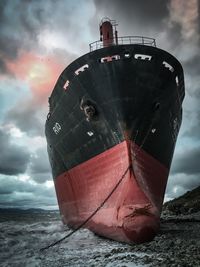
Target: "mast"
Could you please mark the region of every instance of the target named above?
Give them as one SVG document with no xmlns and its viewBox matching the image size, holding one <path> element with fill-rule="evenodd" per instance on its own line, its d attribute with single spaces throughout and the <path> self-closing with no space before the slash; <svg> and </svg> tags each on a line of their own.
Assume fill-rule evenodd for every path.
<svg viewBox="0 0 200 267">
<path fill-rule="evenodd" d="M 118 44 L 118 36 L 116 28 L 117 23 L 116 25 L 115 21 L 112 21 L 108 18 L 103 18 L 100 24 L 100 41 L 104 42 L 103 43 L 103 47 L 106 47 L 111 46 L 117 44 Z"/>
</svg>

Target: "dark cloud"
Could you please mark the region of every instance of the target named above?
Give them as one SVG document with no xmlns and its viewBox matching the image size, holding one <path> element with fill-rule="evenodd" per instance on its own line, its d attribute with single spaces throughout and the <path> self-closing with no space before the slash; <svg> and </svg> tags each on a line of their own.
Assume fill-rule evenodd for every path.
<svg viewBox="0 0 200 267">
<path fill-rule="evenodd" d="M 47 153 L 47 148 L 45 147 L 43 147 L 39 149 L 32 155 L 31 160 L 31 162 L 29 166 L 29 172 L 32 179 L 33 180 L 38 183 L 41 184 L 49 180 L 53 180 L 52 175 L 50 167 L 50 165 Z"/>
<path fill-rule="evenodd" d="M 52 207 L 57 208 L 57 203 L 54 188 L 45 186 L 45 184 L 41 185 L 35 184 L 29 181 L 24 181 L 20 180 L 15 177 L 7 176 L 3 176 L 2 178 L 1 176 L 0 198 L 0 207 L 10 207 L 27 208 L 38 207 L 47 208 L 47 209 Z"/>
<path fill-rule="evenodd" d="M 37 187 L 38 186 L 32 185 L 24 181 L 22 181 L 18 179 L 14 176 L 2 176 L 1 179 L 1 183 L 0 194 L 11 194 L 15 192 L 22 193 L 28 193 L 35 192 L 35 191 Z"/>
<path fill-rule="evenodd" d="M 97 26 L 102 18 L 103 17 L 108 17 L 111 19 L 115 19 L 118 24 L 118 32 L 119 36 L 131 35 L 135 35 L 151 37 L 156 39 L 157 46 L 161 46 L 169 50 L 171 43 L 174 39 L 174 44 L 177 45 L 176 40 L 180 38 L 180 29 L 179 25 L 171 25 L 170 31 L 168 25 L 170 13 L 169 5 L 170 1 L 168 0 L 160 1 L 162 0 L 149 1 L 143 0 L 139 1 L 135 0 L 123 0 L 125 1 L 117 0 L 105 0 L 101 1 L 95 0 L 96 9 L 96 13 L 91 23 L 91 31 L 96 34 L 97 30 Z M 173 38 L 170 37 L 174 31 Z"/>
<path fill-rule="evenodd" d="M 181 45 L 183 42 L 183 40 L 181 32 L 181 26 L 180 24 L 176 22 L 170 23 L 170 27 L 166 22 L 162 31 L 163 31 L 163 32 L 158 32 L 156 39 L 157 37 L 158 39 L 158 47 L 159 45 L 163 46 L 164 49 L 169 50 L 169 52 L 174 53 L 175 49 L 179 50 Z M 164 31 L 165 36 L 164 40 L 159 40 L 159 36 L 163 34 Z M 170 19 L 169 17 L 168 19 Z"/>
<path fill-rule="evenodd" d="M 3 132 L 3 130 L 0 130 L 0 145 L 1 149 L 0 158 L 0 173 L 2 174 L 11 175 L 15 175 L 20 174 L 25 172 L 30 159 L 30 155 L 26 148 L 21 146 L 16 145 L 11 143 L 9 135 Z"/>
<path fill-rule="evenodd" d="M 182 173 L 190 175 L 193 174 L 198 174 L 200 177 L 200 166 L 199 162 L 200 156 L 200 147 L 198 146 L 191 149 L 186 149 L 180 154 L 176 154 L 176 158 L 173 165 L 172 166 L 171 173 L 173 174 L 178 173 Z"/>
<path fill-rule="evenodd" d="M 180 51 L 180 46 L 185 45 L 185 37 L 190 31 L 191 37 L 187 39 L 191 44 L 198 38 L 200 31 L 198 24 L 200 24 L 199 13 L 197 18 L 191 16 L 196 13 L 196 8 L 199 8 L 199 3 L 197 3 L 198 7 L 195 6 L 194 2 L 190 1 L 184 1 L 182 4 L 180 1 L 170 0 L 156 0 L 152 1 L 140 0 L 141 1 L 133 0 L 123 0 L 125 1 L 117 0 L 101 0 L 103 1 L 94 0 L 96 8 L 96 13 L 91 23 L 91 29 L 93 33 L 97 33 L 97 26 L 102 17 L 108 17 L 112 19 L 116 19 L 119 24 L 119 35 L 144 35 L 155 38 L 157 41 L 157 45 L 173 53 L 176 49 Z"/>
<path fill-rule="evenodd" d="M 171 175 L 168 182 L 166 190 L 166 198 L 168 199 L 172 199 L 177 197 L 183 194 L 188 191 L 192 190 L 200 185 L 200 175 L 191 175 L 180 173 L 182 174 L 179 174 Z"/>
<path fill-rule="evenodd" d="M 189 130 L 185 131 L 184 135 L 183 136 L 187 137 L 191 137 L 189 138 L 195 140 L 199 141 L 200 139 L 200 119 L 198 119 L 198 123 L 193 125 Z"/>
<path fill-rule="evenodd" d="M 50 170 L 50 166 L 47 153 L 47 149 L 42 147 L 43 148 L 38 149 L 31 158 L 31 172 L 35 174 L 36 173 L 48 173 Z"/>
<path fill-rule="evenodd" d="M 189 84 L 190 84 L 189 88 L 190 89 L 186 88 L 189 95 L 195 94 L 193 95 L 195 97 L 200 96 L 200 95 L 195 95 L 196 92 L 197 90 L 199 94 L 200 88 L 199 80 L 200 66 L 200 45 L 195 48 L 196 49 L 196 53 L 192 52 L 194 53 L 192 55 L 182 62 L 185 74 L 186 81 L 187 83 L 187 79 Z M 190 49 L 189 48 L 188 55 L 190 51 Z M 192 46 L 191 49 L 192 51 Z"/>
<path fill-rule="evenodd" d="M 44 134 L 44 127 L 45 119 L 40 113 L 39 117 L 37 111 L 43 108 L 42 107 L 31 101 L 27 100 L 22 100 L 24 101 L 20 101 L 8 111 L 5 117 L 5 122 L 8 121 L 12 123 L 23 132 L 25 132 L 29 135 L 31 136 L 38 135 L 43 136 Z"/>
<path fill-rule="evenodd" d="M 12 60 L 18 57 L 19 54 L 23 51 L 38 51 L 41 49 L 41 45 L 39 41 L 39 38 L 46 29 L 51 33 L 60 33 L 64 36 L 67 35 L 70 43 L 76 44 L 80 44 L 80 39 L 84 34 L 84 25 L 74 18 L 74 15 L 77 11 L 77 3 L 69 0 L 63 1 L 44 0 L 38 1 L 31 0 L 29 1 L 23 0 L 17 1 L 19 0 L 8 1 L 2 0 L 0 8 L 0 66 L 4 72 L 8 70 L 5 68 L 7 60 Z M 86 6 L 84 1 L 79 1 L 83 8 Z M 59 48 L 55 47 L 54 55 L 57 51 L 59 57 Z"/>
<path fill-rule="evenodd" d="M 33 181 L 34 180 L 36 183 L 41 184 L 45 183 L 45 182 L 50 180 L 51 182 L 53 178 L 52 179 L 52 174 L 50 170 L 50 169 L 49 167 L 49 172 L 43 173 L 34 173 L 30 174 Z"/>
<path fill-rule="evenodd" d="M 193 77 L 199 76 L 200 70 L 200 54 L 198 54 L 188 59 L 187 61 L 183 62 L 184 66 L 184 69 L 187 74 L 191 74 L 189 75 Z M 199 46 L 199 50 L 200 52 L 200 48 Z"/>
<path fill-rule="evenodd" d="M 10 70 L 8 70 L 6 65 L 3 59 L 2 60 L 0 56 L 0 73 L 2 74 L 6 74 L 7 73 L 8 75 L 9 71 Z"/>
<path fill-rule="evenodd" d="M 26 49 L 30 50 L 30 48 L 34 48 L 36 44 L 37 36 L 40 30 L 40 27 L 42 23 L 42 15 L 39 21 L 37 2 L 33 5 L 32 1 L 5 1 L 1 1 L 0 16 L 0 21 L 1 25 L 0 30 L 0 58 L 3 63 L 1 64 L 4 66 L 6 65 L 5 61 L 15 59 L 18 55 L 18 54 L 22 49 Z M 8 69 L 4 68 L 4 72 Z"/>
<path fill-rule="evenodd" d="M 169 1 L 167 0 L 163 1 L 159 0 L 152 1 L 140 0 L 141 1 L 133 0 L 127 0 L 123 1 L 119 0 L 108 0 L 110 1 L 105 0 L 101 1 L 95 0 L 96 10 L 97 14 L 103 14 L 113 19 L 116 19 L 126 27 L 130 30 L 131 28 L 133 33 L 134 28 L 147 29 L 152 28 L 156 29 L 161 28 L 165 24 L 165 20 L 169 15 L 168 5 Z"/>
</svg>

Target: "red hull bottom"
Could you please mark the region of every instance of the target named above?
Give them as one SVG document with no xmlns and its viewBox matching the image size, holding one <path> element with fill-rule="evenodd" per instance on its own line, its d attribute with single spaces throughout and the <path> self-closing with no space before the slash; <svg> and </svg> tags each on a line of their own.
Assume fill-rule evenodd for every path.
<svg viewBox="0 0 200 267">
<path fill-rule="evenodd" d="M 132 167 L 128 171 L 116 189 L 103 206 L 87 223 L 85 227 L 102 236 L 115 240 L 130 243 L 140 243 L 152 240 L 156 234 L 159 228 L 160 215 L 168 174 L 168 170 L 160 163 L 136 145 L 127 141 L 125 141 L 112 148 L 81 164 L 62 174 L 56 178 L 55 185 L 59 206 L 63 221 L 67 224 L 73 227 L 77 227 L 87 219 L 101 204 L 107 197 L 119 181 L 130 164 Z M 131 154 L 131 150 L 136 153 L 134 160 Z"/>
</svg>

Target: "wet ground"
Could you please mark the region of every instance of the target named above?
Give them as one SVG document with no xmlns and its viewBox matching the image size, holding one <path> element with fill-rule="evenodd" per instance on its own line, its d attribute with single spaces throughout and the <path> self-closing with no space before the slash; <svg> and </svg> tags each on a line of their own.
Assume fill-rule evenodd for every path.
<svg viewBox="0 0 200 267">
<path fill-rule="evenodd" d="M 40 248 L 44 247 L 66 235 L 71 230 L 61 224 L 60 217 L 58 212 L 35 212 L 37 213 L 15 214 L 0 214 L 0 266 L 6 267 L 23 266 L 33 267 L 38 266 L 42 266 L 54 267 L 61 266 L 88 267 L 92 266 L 119 267 L 166 266 L 186 267 L 190 266 L 195 267 L 200 267 L 200 213 L 195 213 L 188 216 L 164 216 L 161 222 L 161 230 L 152 242 L 140 245 L 128 245 L 104 239 L 85 229 L 80 230 L 68 239 L 56 246 L 42 252 L 40 252 Z"/>
</svg>

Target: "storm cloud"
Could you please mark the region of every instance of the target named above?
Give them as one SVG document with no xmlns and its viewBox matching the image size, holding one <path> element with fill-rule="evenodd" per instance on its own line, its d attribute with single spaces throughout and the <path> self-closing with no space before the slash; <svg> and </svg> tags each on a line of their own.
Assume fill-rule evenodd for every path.
<svg viewBox="0 0 200 267">
<path fill-rule="evenodd" d="M 47 149 L 46 147 L 44 148 L 45 147 L 38 149 L 34 154 L 33 156 L 32 154 L 31 167 L 32 173 L 46 173 L 50 171 L 50 167 L 48 158 L 47 153 Z"/>
<path fill-rule="evenodd" d="M 190 120 L 191 124 L 191 126 L 186 128 L 183 135 L 184 137 L 189 138 L 193 140 L 198 141 L 200 140 L 200 110 L 197 109 L 196 111 L 189 111 L 187 115 L 188 116 L 188 120 Z M 199 98 L 197 96 L 197 100 L 196 102 L 199 102 Z M 198 106 L 199 103 L 197 103 Z M 200 87 L 199 90 L 200 92 Z"/>
<path fill-rule="evenodd" d="M 199 179 L 200 177 L 200 166 L 199 162 L 200 156 L 200 146 L 198 146 L 191 149 L 192 148 L 188 149 L 186 147 L 185 151 L 180 154 L 178 154 L 176 155 L 176 159 L 175 163 L 177 164 L 173 164 L 172 167 L 171 173 L 173 174 L 182 173 L 190 175 L 195 175 L 195 174 L 199 175 Z"/>
<path fill-rule="evenodd" d="M 181 173 L 183 174 L 178 174 L 171 176 L 171 177 L 168 181 L 167 187 L 166 189 L 165 200 L 169 200 L 177 197 L 199 186 L 200 182 L 200 176 L 198 175 L 188 175 Z"/>
<path fill-rule="evenodd" d="M 168 5 L 170 1 L 165 1 L 155 0 L 153 3 L 145 0 L 139 0 L 141 1 L 133 0 L 125 0 L 127 1 L 113 0 L 109 1 L 105 0 L 101 1 L 95 0 L 96 9 L 96 13 L 98 16 L 102 13 L 107 14 L 112 18 L 115 18 L 117 15 L 117 20 L 126 25 L 128 28 L 133 30 L 135 26 L 142 28 L 150 28 L 159 29 L 164 27 L 166 17 L 170 16 L 169 15 Z"/>
<path fill-rule="evenodd" d="M 50 167 L 50 165 L 47 153 L 47 148 L 45 147 L 41 147 L 32 154 L 31 158 L 31 162 L 29 166 L 29 173 L 32 179 L 33 180 L 38 183 L 41 184 L 49 180 L 52 180 L 52 175 Z"/>
<path fill-rule="evenodd" d="M 57 207 L 57 202 L 55 196 L 55 189 L 51 186 L 46 186 L 46 184 L 38 184 L 34 183 L 30 180 L 23 181 L 16 177 L 6 176 L 0 176 L 1 181 L 0 194 L 0 208 L 5 207 L 29 208 L 34 207 L 43 208 L 47 208 L 49 209 Z"/>
<path fill-rule="evenodd" d="M 22 0 L 18 1 L 16 0 L 10 1 L 2 0 L 0 4 L 0 25 L 1 23 L 0 32 L 0 67 L 3 73 L 11 71 L 6 66 L 8 60 L 11 61 L 19 57 L 22 51 L 30 51 L 46 53 L 44 45 L 51 47 L 51 53 L 59 56 L 61 50 L 69 51 L 66 55 L 66 57 L 74 58 L 74 52 L 69 49 L 77 46 L 77 51 L 81 48 L 86 49 L 86 44 L 82 43 L 79 47 L 81 35 L 82 37 L 86 32 L 82 23 L 78 20 L 74 19 L 74 16 L 82 17 L 82 12 L 87 12 L 89 7 L 92 8 L 92 1 L 89 1 L 90 5 L 86 4 L 85 1 L 78 1 L 81 8 L 77 10 L 77 1 L 74 2 L 69 0 L 63 1 L 56 1 L 51 0 L 47 1 L 43 0 L 39 1 L 29 0 L 31 1 Z M 59 60 L 63 59 L 61 56 Z"/>
<path fill-rule="evenodd" d="M 41 115 L 38 114 L 38 109 L 42 108 L 38 105 L 34 104 L 33 101 L 25 100 L 24 101 L 20 101 L 16 103 L 16 105 L 11 108 L 7 113 L 5 117 L 5 121 L 8 121 L 12 123 L 17 127 L 23 132 L 25 132 L 31 135 L 44 135 L 44 121 L 45 123 L 44 117 L 42 121 Z"/>
<path fill-rule="evenodd" d="M 4 64 L 5 67 L 7 59 L 11 60 L 16 58 L 21 49 L 25 48 L 30 50 L 30 47 L 34 46 L 36 35 L 37 37 L 37 27 L 32 25 L 31 18 L 36 16 L 37 12 L 36 10 L 30 10 L 32 9 L 27 10 L 28 2 L 22 1 L 15 1 L 9 2 L 5 0 L 2 0 L 0 4 L 0 16 L 1 20 L 0 35 L 0 47 L 1 55 L 0 53 L 1 60 Z M 26 15 L 29 14 L 29 16 Z"/>
<path fill-rule="evenodd" d="M 2 174 L 11 175 L 15 175 L 23 173 L 26 171 L 30 158 L 30 153 L 28 152 L 26 147 L 24 147 L 16 145 L 11 142 L 10 136 L 1 129 L 0 130 L 0 146 L 1 150 L 0 157 L 0 173 Z"/>
</svg>

